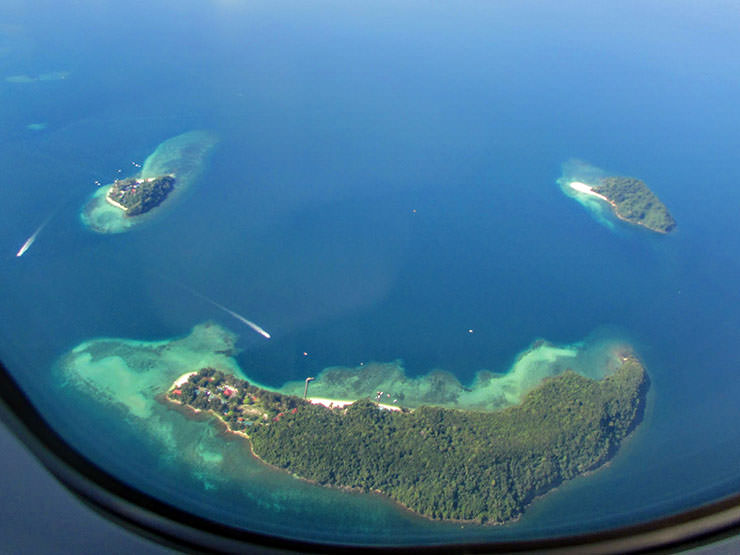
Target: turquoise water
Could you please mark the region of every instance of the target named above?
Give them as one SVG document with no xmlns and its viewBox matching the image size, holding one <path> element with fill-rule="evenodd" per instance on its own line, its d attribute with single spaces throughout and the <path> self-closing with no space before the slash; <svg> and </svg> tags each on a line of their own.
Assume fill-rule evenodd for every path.
<svg viewBox="0 0 740 555">
<path fill-rule="evenodd" d="M 0 185 L 8 210 L 0 222 L 1 358 L 55 427 L 91 458 L 135 485 L 207 516 L 260 530 L 336 541 L 401 542 L 520 537 L 594 529 L 665 514 L 733 492 L 738 486 L 738 368 L 740 331 L 736 152 L 738 148 L 737 14 L 718 5 L 715 11 L 657 3 L 624 3 L 614 9 L 576 2 L 551 8 L 525 3 L 443 9 L 415 3 L 299 6 L 287 3 L 163 2 L 144 8 L 95 5 L 73 17 L 52 3 L 45 9 L 3 8 L 10 27 L 0 27 L 0 154 L 5 170 Z M 242 442 L 223 439 L 217 427 L 146 401 L 136 414 L 70 382 L 61 368 L 69 352 L 99 337 L 147 342 L 184 338 L 203 322 L 214 322 L 235 344 L 221 350 L 219 340 L 204 339 L 194 352 L 226 357 L 252 380 L 276 388 L 332 367 L 353 368 L 392 364 L 410 379 L 443 369 L 467 388 L 482 371 L 506 373 L 538 338 L 559 349 L 585 348 L 583 370 L 601 371 L 594 345 L 631 344 L 646 364 L 652 382 L 645 421 L 607 468 L 569 483 L 536 503 L 514 525 L 491 528 L 429 522 L 401 510 L 385 499 L 322 489 L 265 469 L 249 458 Z M 185 198 L 144 225 L 116 235 L 92 234 L 80 222 L 80 212 L 97 185 L 130 174 L 166 140 L 202 128 L 220 139 Z M 609 172 L 640 177 L 661 197 L 679 224 L 666 238 L 628 227 L 597 207 L 591 210 L 565 195 L 557 183 L 573 158 Z M 158 375 L 171 379 L 188 370 L 178 364 L 141 366 L 154 394 Z M 267 329 L 269 341 L 212 303 L 216 302 Z M 17 249 L 51 216 L 28 251 L 18 259 Z M 311 528 L 295 527 L 311 514 Z"/>
</svg>

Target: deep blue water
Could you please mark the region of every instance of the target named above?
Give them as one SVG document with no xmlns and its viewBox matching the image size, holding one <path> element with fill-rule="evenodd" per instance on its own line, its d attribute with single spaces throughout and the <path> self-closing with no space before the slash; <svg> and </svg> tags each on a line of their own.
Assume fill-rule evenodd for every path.
<svg viewBox="0 0 740 555">
<path fill-rule="evenodd" d="M 156 340 L 185 334 L 196 324 L 211 318 L 241 334 L 239 363 L 256 381 L 276 386 L 329 366 L 401 359 L 412 376 L 443 367 L 468 383 L 479 369 L 506 370 L 519 352 L 539 337 L 566 344 L 599 334 L 630 340 L 646 364 L 652 383 L 646 420 L 607 470 L 572 482 L 534 506 L 512 527 L 467 531 L 402 516 L 379 501 L 372 501 L 377 519 L 362 517 L 363 500 L 351 501 L 365 541 L 377 534 L 385 541 L 435 537 L 512 536 L 576 530 L 642 519 L 724 495 L 740 487 L 738 417 L 740 231 L 738 178 L 740 65 L 737 11 L 729 4 L 706 8 L 667 2 L 629 2 L 606 8 L 581 1 L 554 5 L 522 3 L 436 7 L 423 3 L 317 4 L 213 2 L 90 5 L 1 8 L 0 77 L 68 70 L 67 79 L 26 83 L 0 82 L 0 184 L 6 209 L 0 221 L 0 356 L 39 405 L 77 443 L 86 439 L 68 428 L 77 421 L 116 427 L 122 444 L 142 445 L 140 436 L 90 402 L 57 392 L 52 368 L 59 356 L 85 339 L 104 336 Z M 82 228 L 77 213 L 98 180 L 109 181 L 172 135 L 199 128 L 213 129 L 222 139 L 192 196 L 154 223 L 120 236 L 98 236 Z M 575 156 L 609 171 L 643 178 L 669 207 L 680 226 L 666 238 L 620 225 L 608 230 L 556 186 L 561 163 Z M 274 336 L 268 343 L 170 280 L 178 281 L 264 325 Z M 320 537 L 328 538 L 346 517 L 318 500 Z M 152 466 L 187 479 L 187 469 L 161 462 L 155 444 L 135 451 Z M 53 212 L 54 217 L 24 258 L 13 256 L 24 240 Z M 236 495 L 219 508 L 199 506 L 206 513 L 248 502 Z M 285 522 L 310 508 L 305 496 Z M 48 123 L 41 132 L 25 129 L 32 122 Z M 157 477 L 140 478 L 155 488 Z"/>
</svg>

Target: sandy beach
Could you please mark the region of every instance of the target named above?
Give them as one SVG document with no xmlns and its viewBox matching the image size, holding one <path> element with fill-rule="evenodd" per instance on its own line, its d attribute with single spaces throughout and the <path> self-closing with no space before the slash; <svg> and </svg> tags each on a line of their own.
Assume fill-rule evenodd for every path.
<svg viewBox="0 0 740 555">
<path fill-rule="evenodd" d="M 198 373 L 197 371 L 194 371 L 183 374 L 176 379 L 173 383 L 170 389 L 174 389 L 180 387 L 186 383 L 187 383 L 191 375 L 194 375 Z"/>
<path fill-rule="evenodd" d="M 110 189 L 106 192 L 105 197 L 105 199 L 109 204 L 126 212 L 128 211 L 128 208 L 110 198 L 109 193 L 110 195 Z"/>
<path fill-rule="evenodd" d="M 569 183 L 569 186 L 575 190 L 582 193 L 597 197 L 607 202 L 611 203 L 608 198 L 600 194 L 593 191 L 591 186 L 581 182 L 575 181 Z"/>
<path fill-rule="evenodd" d="M 331 409 L 343 408 L 355 402 L 355 400 L 342 400 L 319 397 L 310 397 L 306 399 L 313 404 L 319 404 Z M 181 375 L 174 381 L 170 388 L 170 391 L 183 385 L 188 382 L 190 376 L 199 373 L 196 371 L 192 371 Z M 400 411 L 400 407 L 392 405 L 377 403 L 379 407 L 387 410 Z"/>
<path fill-rule="evenodd" d="M 320 404 L 330 409 L 337 408 L 343 408 L 355 402 L 354 400 L 340 400 L 318 397 L 311 397 L 306 399 L 313 404 Z M 400 411 L 400 407 L 394 405 L 390 405 L 378 403 L 378 406 L 387 410 Z"/>
</svg>

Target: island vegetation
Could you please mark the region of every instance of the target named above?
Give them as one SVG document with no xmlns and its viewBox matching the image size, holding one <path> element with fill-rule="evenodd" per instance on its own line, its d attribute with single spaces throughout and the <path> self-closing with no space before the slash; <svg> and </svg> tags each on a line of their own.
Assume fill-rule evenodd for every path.
<svg viewBox="0 0 740 555">
<path fill-rule="evenodd" d="M 127 217 L 143 214 L 160 205 L 174 188 L 175 182 L 174 174 L 146 178 L 129 178 L 115 181 L 106 195 L 106 200 L 124 211 Z"/>
<path fill-rule="evenodd" d="M 498 411 L 477 411 L 425 406 L 397 411 L 385 410 L 369 399 L 361 399 L 346 407 L 333 409 L 294 396 L 268 391 L 210 367 L 193 373 L 185 383 L 177 382 L 165 396 L 168 401 L 185 405 L 195 411 L 210 411 L 224 422 L 229 430 L 250 439 L 252 452 L 264 462 L 319 484 L 383 493 L 415 512 L 434 519 L 467 520 L 485 523 L 502 523 L 518 518 L 532 500 L 567 480 L 603 465 L 642 418 L 648 381 L 644 368 L 633 354 L 623 354 L 619 368 L 612 375 L 596 381 L 569 370 L 547 379 L 527 394 L 521 404 Z"/>
<path fill-rule="evenodd" d="M 617 216 L 621 219 L 630 223 L 643 226 L 653 231 L 661 233 L 667 233 L 675 229 L 676 223 L 666 207 L 642 180 L 630 177 L 606 177 L 601 179 L 598 185 L 592 188 L 593 192 L 604 196 L 612 205 Z"/>
</svg>

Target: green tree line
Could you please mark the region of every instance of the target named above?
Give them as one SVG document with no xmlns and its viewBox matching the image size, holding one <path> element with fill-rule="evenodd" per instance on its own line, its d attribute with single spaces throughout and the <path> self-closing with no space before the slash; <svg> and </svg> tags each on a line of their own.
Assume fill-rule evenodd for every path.
<svg viewBox="0 0 740 555">
<path fill-rule="evenodd" d="M 629 177 L 608 177 L 602 179 L 599 185 L 593 188 L 594 191 L 605 196 L 616 204 L 616 211 L 618 215 L 629 222 L 644 226 L 652 230 L 664 233 L 670 232 L 677 224 L 666 207 L 648 187 L 644 182 L 638 179 Z"/>
</svg>

